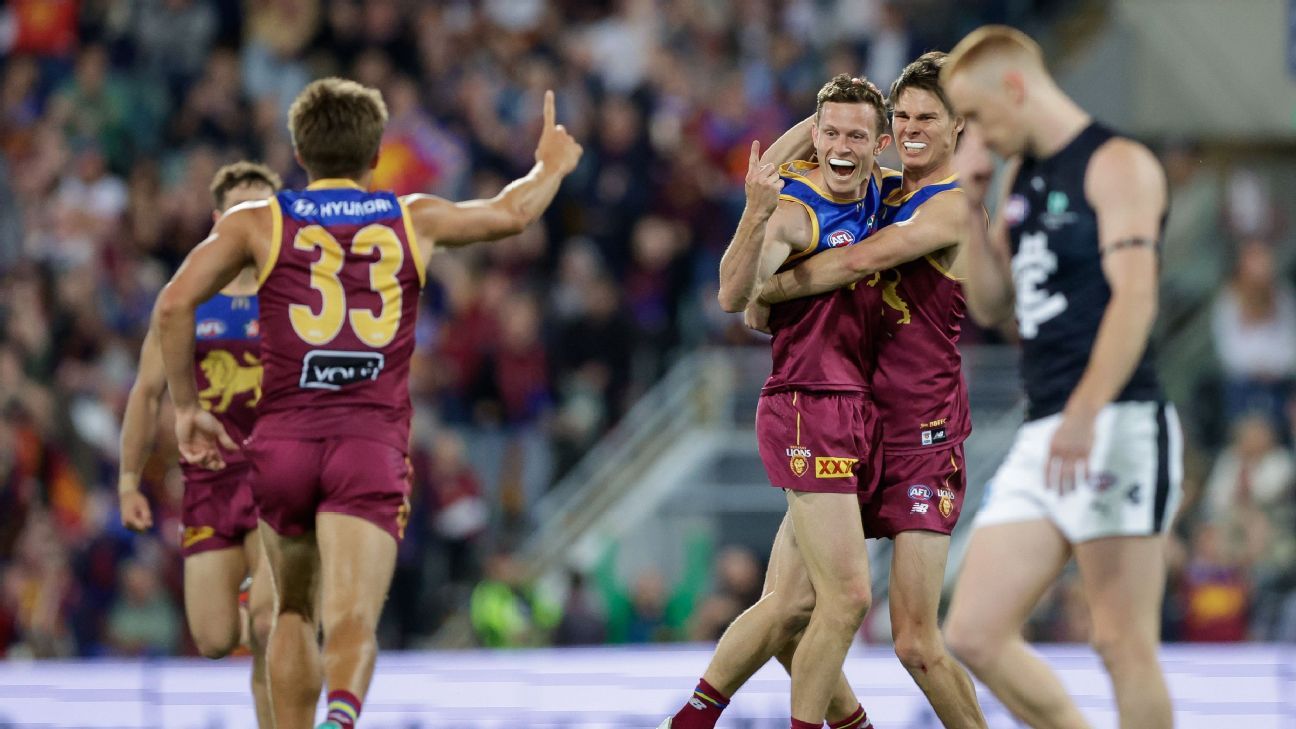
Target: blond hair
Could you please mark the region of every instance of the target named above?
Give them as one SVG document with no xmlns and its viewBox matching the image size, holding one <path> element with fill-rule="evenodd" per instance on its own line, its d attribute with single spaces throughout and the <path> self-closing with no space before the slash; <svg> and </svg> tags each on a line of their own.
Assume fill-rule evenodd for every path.
<svg viewBox="0 0 1296 729">
<path fill-rule="evenodd" d="M 214 175 L 210 187 L 216 209 L 223 211 L 226 207 L 226 197 L 230 191 L 243 185 L 263 184 L 269 187 L 275 193 L 282 187 L 282 179 L 266 165 L 245 160 L 223 166 Z"/>
<path fill-rule="evenodd" d="M 1002 25 L 987 25 L 974 30 L 958 43 L 945 60 L 940 76 L 942 83 L 947 83 L 956 73 L 967 70 L 989 59 L 1007 58 L 1035 66 L 1041 70 L 1045 67 L 1042 49 L 1029 35 L 1017 29 Z"/>
<path fill-rule="evenodd" d="M 290 108 L 288 125 L 295 148 L 311 178 L 357 178 L 367 169 L 378 152 L 388 115 L 387 109 L 379 91 L 350 80 L 333 77 L 311 82 L 296 98 Z"/>
</svg>

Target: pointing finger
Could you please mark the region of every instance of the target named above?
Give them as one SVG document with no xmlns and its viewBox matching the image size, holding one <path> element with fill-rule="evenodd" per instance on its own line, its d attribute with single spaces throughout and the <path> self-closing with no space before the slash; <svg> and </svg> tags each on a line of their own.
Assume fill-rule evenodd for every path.
<svg viewBox="0 0 1296 729">
<path fill-rule="evenodd" d="M 753 169 L 757 167 L 760 156 L 760 144 L 758 139 L 753 141 L 750 149 L 749 164 L 749 169 Z"/>
<path fill-rule="evenodd" d="M 554 92 L 550 89 L 545 92 L 543 107 L 543 119 L 545 128 L 554 127 L 556 118 L 555 107 L 555 101 Z"/>
</svg>

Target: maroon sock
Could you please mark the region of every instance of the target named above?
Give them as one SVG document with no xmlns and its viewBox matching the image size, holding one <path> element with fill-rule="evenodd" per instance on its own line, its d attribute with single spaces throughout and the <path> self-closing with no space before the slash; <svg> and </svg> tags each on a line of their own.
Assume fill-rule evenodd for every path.
<svg viewBox="0 0 1296 729">
<path fill-rule="evenodd" d="M 823 723 L 822 721 L 818 722 L 808 722 L 799 720 L 794 717 L 791 720 L 791 729 L 822 729 Z"/>
<path fill-rule="evenodd" d="M 855 711 L 848 716 L 836 722 L 828 722 L 829 729 L 867 729 L 871 726 L 866 713 L 861 704 Z"/>
<path fill-rule="evenodd" d="M 351 693 L 343 690 L 332 690 L 327 694 L 328 708 L 327 720 L 336 722 L 344 729 L 355 729 L 362 706 L 360 699 Z"/>
<path fill-rule="evenodd" d="M 672 719 L 671 729 L 714 729 L 716 723 L 729 702 L 729 698 L 701 679 L 689 700 Z"/>
</svg>

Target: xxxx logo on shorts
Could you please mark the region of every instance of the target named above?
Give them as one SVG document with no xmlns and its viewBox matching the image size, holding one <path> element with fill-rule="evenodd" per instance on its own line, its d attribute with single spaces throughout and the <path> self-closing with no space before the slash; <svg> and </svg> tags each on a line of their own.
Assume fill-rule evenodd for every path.
<svg viewBox="0 0 1296 729">
<path fill-rule="evenodd" d="M 852 468 L 859 459 L 832 457 L 817 457 L 815 461 L 816 471 L 816 478 L 846 478 L 853 475 Z"/>
<path fill-rule="evenodd" d="M 792 446 L 787 448 L 786 452 L 790 459 L 789 464 L 792 471 L 797 477 L 804 475 L 808 468 L 809 460 L 812 456 L 811 451 L 807 448 L 800 446 Z"/>
<path fill-rule="evenodd" d="M 938 489 L 937 493 L 939 497 L 938 509 L 943 518 L 949 518 L 952 512 L 953 507 L 954 493 L 946 489 Z"/>
<path fill-rule="evenodd" d="M 197 527 L 188 527 L 184 528 L 182 536 L 182 546 L 186 548 L 211 537 L 215 534 L 213 527 L 209 526 L 201 526 Z"/>
</svg>

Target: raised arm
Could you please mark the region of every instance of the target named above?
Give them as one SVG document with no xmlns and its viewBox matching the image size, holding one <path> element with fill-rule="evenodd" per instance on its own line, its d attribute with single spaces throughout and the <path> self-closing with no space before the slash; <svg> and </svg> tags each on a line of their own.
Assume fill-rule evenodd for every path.
<svg viewBox="0 0 1296 729">
<path fill-rule="evenodd" d="M 934 196 L 920 207 L 909 220 L 883 228 L 857 244 L 820 253 L 794 268 L 773 276 L 762 289 L 759 299 L 770 304 L 831 291 L 882 271 L 964 242 L 972 225 L 984 226 L 983 219 L 974 219 L 965 200 L 966 195 L 958 188 Z"/>
<path fill-rule="evenodd" d="M 760 159 L 761 164 L 771 164 L 777 169 L 780 165 L 797 160 L 809 160 L 814 152 L 811 130 L 814 122 L 814 115 L 804 119 L 783 133 L 765 152 Z"/>
<path fill-rule="evenodd" d="M 121 428 L 118 491 L 122 524 L 132 530 L 143 531 L 152 527 L 152 517 L 148 502 L 139 490 L 142 471 L 152 446 L 161 400 L 167 387 L 160 344 L 156 331 L 150 327 L 141 349 L 138 374 L 129 394 Z"/>
<path fill-rule="evenodd" d="M 720 264 L 718 298 L 721 308 L 728 312 L 742 311 L 755 295 L 768 223 L 778 207 L 783 183 L 774 164 L 760 161 L 759 141 L 753 141 L 750 149 L 749 166 L 745 181 L 746 204 L 735 233 L 724 253 Z"/>
<path fill-rule="evenodd" d="M 961 250 L 957 264 L 964 274 L 963 287 L 970 315 L 981 326 L 991 328 L 999 326 L 1014 316 L 1015 293 L 1011 271 L 1011 249 L 1003 216 L 1003 207 L 1020 165 L 1017 159 L 1009 162 L 1003 173 L 998 208 L 989 229 L 980 225 L 970 226 L 968 238 Z M 976 123 L 967 123 L 954 158 L 954 166 L 967 193 L 965 198 L 970 215 L 984 216 L 985 186 L 976 182 L 985 178 L 992 164 L 990 155 Z"/>
<path fill-rule="evenodd" d="M 253 240 L 269 239 L 270 213 L 267 201 L 255 201 L 236 206 L 219 219 L 208 238 L 191 251 L 179 269 L 160 295 L 154 313 L 153 325 L 157 330 L 167 383 L 176 411 L 176 428 L 181 454 L 187 461 L 209 468 L 221 468 L 225 464 L 218 447 L 234 450 L 236 446 L 216 419 L 201 408 L 193 367 L 195 336 L 195 311 L 198 305 L 217 293 L 247 265 L 256 261 Z"/>
<path fill-rule="evenodd" d="M 1083 474 L 1092 445 L 1094 422 L 1100 410 L 1115 399 L 1131 378 L 1146 348 L 1158 308 L 1158 252 L 1161 219 L 1166 208 L 1166 182 L 1163 170 L 1151 152 L 1137 142 L 1117 138 L 1104 144 L 1092 157 L 1085 175 L 1085 196 L 1096 213 L 1103 274 L 1111 292 L 1086 368 L 1064 409 L 1062 421 L 1051 445 L 1049 474 L 1057 474 L 1057 487 L 1063 491 L 1070 490 L 1075 473 Z"/>
<path fill-rule="evenodd" d="M 424 254 L 430 256 L 438 246 L 451 247 L 498 239 L 517 234 L 540 216 L 552 201 L 564 177 L 574 169 L 583 151 L 562 125 L 555 124 L 555 105 L 553 91 L 547 91 L 544 98 L 542 133 L 535 154 L 536 163 L 527 175 L 512 182 L 492 199 L 452 202 L 432 195 L 416 194 L 401 198 L 408 210 L 415 234 L 421 243 Z"/>
</svg>

